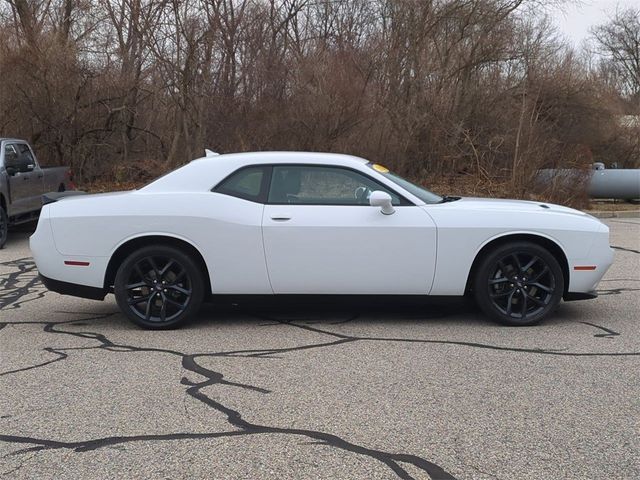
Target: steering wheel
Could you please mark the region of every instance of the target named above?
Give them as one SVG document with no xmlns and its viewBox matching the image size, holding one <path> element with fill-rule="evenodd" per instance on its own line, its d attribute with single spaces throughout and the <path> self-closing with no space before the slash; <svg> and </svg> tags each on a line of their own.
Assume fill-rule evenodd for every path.
<svg viewBox="0 0 640 480">
<path fill-rule="evenodd" d="M 370 189 L 364 186 L 359 186 L 361 187 L 356 188 L 354 192 L 354 196 L 358 202 L 359 203 L 365 203 L 365 202 L 369 197 L 371 193 Z"/>
</svg>

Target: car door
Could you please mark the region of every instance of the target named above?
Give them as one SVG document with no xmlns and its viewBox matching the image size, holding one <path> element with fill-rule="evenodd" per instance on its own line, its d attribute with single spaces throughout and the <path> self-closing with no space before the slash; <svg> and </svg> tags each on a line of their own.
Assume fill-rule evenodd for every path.
<svg viewBox="0 0 640 480">
<path fill-rule="evenodd" d="M 16 146 L 18 151 L 18 163 L 23 171 L 22 175 L 29 178 L 27 185 L 28 188 L 26 192 L 27 197 L 25 203 L 30 211 L 35 211 L 40 209 L 42 205 L 42 198 L 44 183 L 44 174 L 37 162 L 28 144 L 19 142 Z"/>
<path fill-rule="evenodd" d="M 32 171 L 27 166 L 26 159 L 20 153 L 18 142 L 6 142 L 4 145 L 4 165 L 7 170 L 10 200 L 9 215 L 18 215 L 33 210 Z"/>
<path fill-rule="evenodd" d="M 262 230 L 263 211 L 269 185 L 270 167 L 257 165 L 239 168 L 220 182 L 213 190 L 215 197 L 205 208 L 209 210 L 211 217 L 206 225 L 202 225 L 201 231 L 193 234 L 194 239 L 201 235 L 203 239 L 199 242 L 203 247 L 203 253 L 206 259 L 211 262 L 213 292 L 217 294 L 256 294 L 263 295 L 272 293 L 265 261 Z"/>
<path fill-rule="evenodd" d="M 263 233 L 266 262 L 273 291 L 277 294 L 428 294 L 432 284 L 436 254 L 436 228 L 429 215 L 421 208 L 413 205 L 365 174 L 348 168 L 316 165 L 274 165 L 269 192 L 263 216 Z M 380 208 L 369 206 L 368 195 L 374 190 L 384 190 L 392 196 L 396 212 L 389 215 L 382 214 Z"/>
</svg>

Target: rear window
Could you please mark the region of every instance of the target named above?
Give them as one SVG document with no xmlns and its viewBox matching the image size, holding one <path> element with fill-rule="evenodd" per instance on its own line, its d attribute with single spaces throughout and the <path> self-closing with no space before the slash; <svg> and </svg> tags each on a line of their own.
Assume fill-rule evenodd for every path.
<svg viewBox="0 0 640 480">
<path fill-rule="evenodd" d="M 215 187 L 213 191 L 224 194 L 251 201 L 260 202 L 265 184 L 265 167 L 261 166 L 249 167 L 241 169 L 232 174 Z"/>
</svg>

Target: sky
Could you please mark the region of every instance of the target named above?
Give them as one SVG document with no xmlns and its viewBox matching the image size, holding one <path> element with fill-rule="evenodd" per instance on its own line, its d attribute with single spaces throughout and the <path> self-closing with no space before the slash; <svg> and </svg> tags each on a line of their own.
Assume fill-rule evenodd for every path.
<svg viewBox="0 0 640 480">
<path fill-rule="evenodd" d="M 583 0 L 576 4 L 567 4 L 561 9 L 556 9 L 551 12 L 559 32 L 566 36 L 577 48 L 589 35 L 589 31 L 590 27 L 601 24 L 606 23 L 611 16 L 615 13 L 617 7 L 621 9 L 631 7 L 640 8 L 640 0 Z"/>
</svg>

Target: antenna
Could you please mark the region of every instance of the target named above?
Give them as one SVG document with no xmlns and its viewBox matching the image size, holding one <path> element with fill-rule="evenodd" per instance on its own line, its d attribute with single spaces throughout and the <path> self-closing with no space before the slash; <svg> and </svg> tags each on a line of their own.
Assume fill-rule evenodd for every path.
<svg viewBox="0 0 640 480">
<path fill-rule="evenodd" d="M 208 149 L 205 149 L 205 156 L 208 157 L 212 157 L 217 156 L 220 154 L 218 153 Z"/>
</svg>

